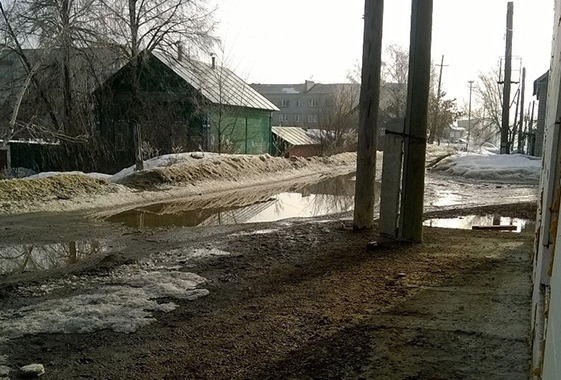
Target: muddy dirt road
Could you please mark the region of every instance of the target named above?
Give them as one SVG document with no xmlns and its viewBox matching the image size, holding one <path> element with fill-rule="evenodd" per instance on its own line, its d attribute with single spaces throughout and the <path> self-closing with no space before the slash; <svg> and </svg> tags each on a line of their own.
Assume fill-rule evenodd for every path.
<svg viewBox="0 0 561 380">
<path fill-rule="evenodd" d="M 0 276 L 0 369 L 5 378 L 18 378 L 18 367 L 35 362 L 45 365 L 44 379 L 431 379 L 526 379 L 529 370 L 528 329 L 532 240 L 533 229 L 515 233 L 427 228 L 423 246 L 386 243 L 371 252 L 365 246 L 377 233 L 354 233 L 344 214 L 258 223 L 188 227 L 172 224 L 152 227 L 109 222 L 105 218 L 113 213 L 106 211 L 91 213 L 40 213 L 3 217 L 0 239 L 4 256 L 17 257 L 15 272 Z M 443 218 L 460 215 L 494 215 L 523 219 L 534 219 L 535 189 L 531 186 L 467 183 L 456 182 L 452 187 L 432 186 L 427 192 L 445 191 L 459 198 L 464 207 L 478 204 L 477 188 L 489 196 L 483 207 L 458 210 L 458 204 L 432 205 L 433 217 Z M 512 196 L 513 204 L 500 206 L 499 199 L 491 197 L 498 187 Z M 26 257 L 36 261 L 37 267 L 18 274 L 17 268 Z M 216 205 L 210 197 L 199 200 Z M 227 191 L 217 197 L 227 199 Z M 428 183 L 440 183 L 436 177 Z"/>
</svg>

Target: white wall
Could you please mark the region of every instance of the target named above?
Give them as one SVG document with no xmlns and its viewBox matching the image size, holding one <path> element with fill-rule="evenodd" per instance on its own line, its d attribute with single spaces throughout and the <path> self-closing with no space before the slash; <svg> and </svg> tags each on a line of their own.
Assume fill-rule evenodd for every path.
<svg viewBox="0 0 561 380">
<path fill-rule="evenodd" d="M 557 222 L 559 214 L 559 203 L 561 199 L 560 172 L 560 145 L 561 97 L 561 27 L 556 21 L 553 34 L 552 57 L 548 90 L 544 143 L 545 148 L 543 157 L 542 178 L 540 185 L 540 204 L 538 216 L 538 230 L 534 263 L 534 285 L 532 310 L 533 336 L 533 367 L 534 379 L 549 380 L 561 380 L 561 229 Z M 561 0 L 555 0 L 555 20 L 559 20 L 561 16 Z"/>
</svg>

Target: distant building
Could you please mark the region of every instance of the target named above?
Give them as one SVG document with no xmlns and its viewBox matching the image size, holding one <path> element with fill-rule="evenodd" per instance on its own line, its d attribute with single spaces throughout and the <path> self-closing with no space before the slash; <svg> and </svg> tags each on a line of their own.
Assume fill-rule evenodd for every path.
<svg viewBox="0 0 561 380">
<path fill-rule="evenodd" d="M 467 134 L 466 128 L 458 126 L 453 126 L 453 125 L 447 127 L 447 135 L 445 138 L 451 142 L 455 143 L 460 141 L 461 140 L 466 139 L 464 138 L 468 135 Z"/>
<path fill-rule="evenodd" d="M 487 142 L 494 144 L 498 143 L 499 134 L 499 130 L 492 120 L 487 118 L 484 119 L 480 118 L 472 118 L 471 120 L 467 119 L 462 119 L 457 121 L 457 127 L 449 127 L 449 140 L 456 143 L 459 139 L 466 140 L 469 133 L 470 145 L 480 145 Z"/>
<path fill-rule="evenodd" d="M 328 84 L 317 83 L 307 80 L 302 84 L 252 84 L 251 86 L 281 110 L 273 113 L 273 125 L 278 126 L 289 126 L 309 128 L 318 128 L 324 107 L 328 104 L 330 97 L 340 92 L 347 92 L 350 100 L 355 106 L 358 105 L 358 99 L 360 92 L 360 84 L 350 83 Z"/>
<path fill-rule="evenodd" d="M 549 71 L 548 71 L 534 81 L 534 89 L 533 93 L 539 102 L 537 113 L 537 117 L 536 128 L 530 133 L 529 146 L 529 154 L 540 157 L 543 151 L 544 136 L 546 113 L 546 109 L 548 85 Z"/>
</svg>

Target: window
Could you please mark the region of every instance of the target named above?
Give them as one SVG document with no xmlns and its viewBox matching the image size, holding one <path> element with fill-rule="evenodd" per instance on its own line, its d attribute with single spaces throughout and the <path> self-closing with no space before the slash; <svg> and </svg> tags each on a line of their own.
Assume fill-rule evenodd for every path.
<svg viewBox="0 0 561 380">
<path fill-rule="evenodd" d="M 318 107 L 318 103 L 317 99 L 310 99 L 308 103 L 309 105 L 309 107 L 313 108 Z"/>
<path fill-rule="evenodd" d="M 301 115 L 298 114 L 294 115 L 294 122 L 300 122 L 300 116 Z"/>
<path fill-rule="evenodd" d="M 318 121 L 318 115 L 308 115 L 308 122 L 313 123 L 317 123 Z"/>
<path fill-rule="evenodd" d="M 283 108 L 289 107 L 289 100 L 287 99 L 281 99 L 280 103 L 280 107 L 285 107 Z"/>
<path fill-rule="evenodd" d="M 296 100 L 296 107 L 300 107 L 301 105 L 301 100 Z"/>
<path fill-rule="evenodd" d="M 280 123 L 284 122 L 288 122 L 289 120 L 289 114 L 279 114 L 279 121 Z"/>
</svg>

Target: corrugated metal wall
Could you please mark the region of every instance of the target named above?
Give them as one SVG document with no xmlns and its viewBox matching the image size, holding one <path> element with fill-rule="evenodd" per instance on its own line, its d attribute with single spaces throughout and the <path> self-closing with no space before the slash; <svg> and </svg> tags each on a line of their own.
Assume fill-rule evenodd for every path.
<svg viewBox="0 0 561 380">
<path fill-rule="evenodd" d="M 212 150 L 217 151 L 219 148 L 222 153 L 232 153 L 261 154 L 270 152 L 270 112 L 257 110 L 230 108 L 214 108 L 211 115 Z"/>
</svg>

